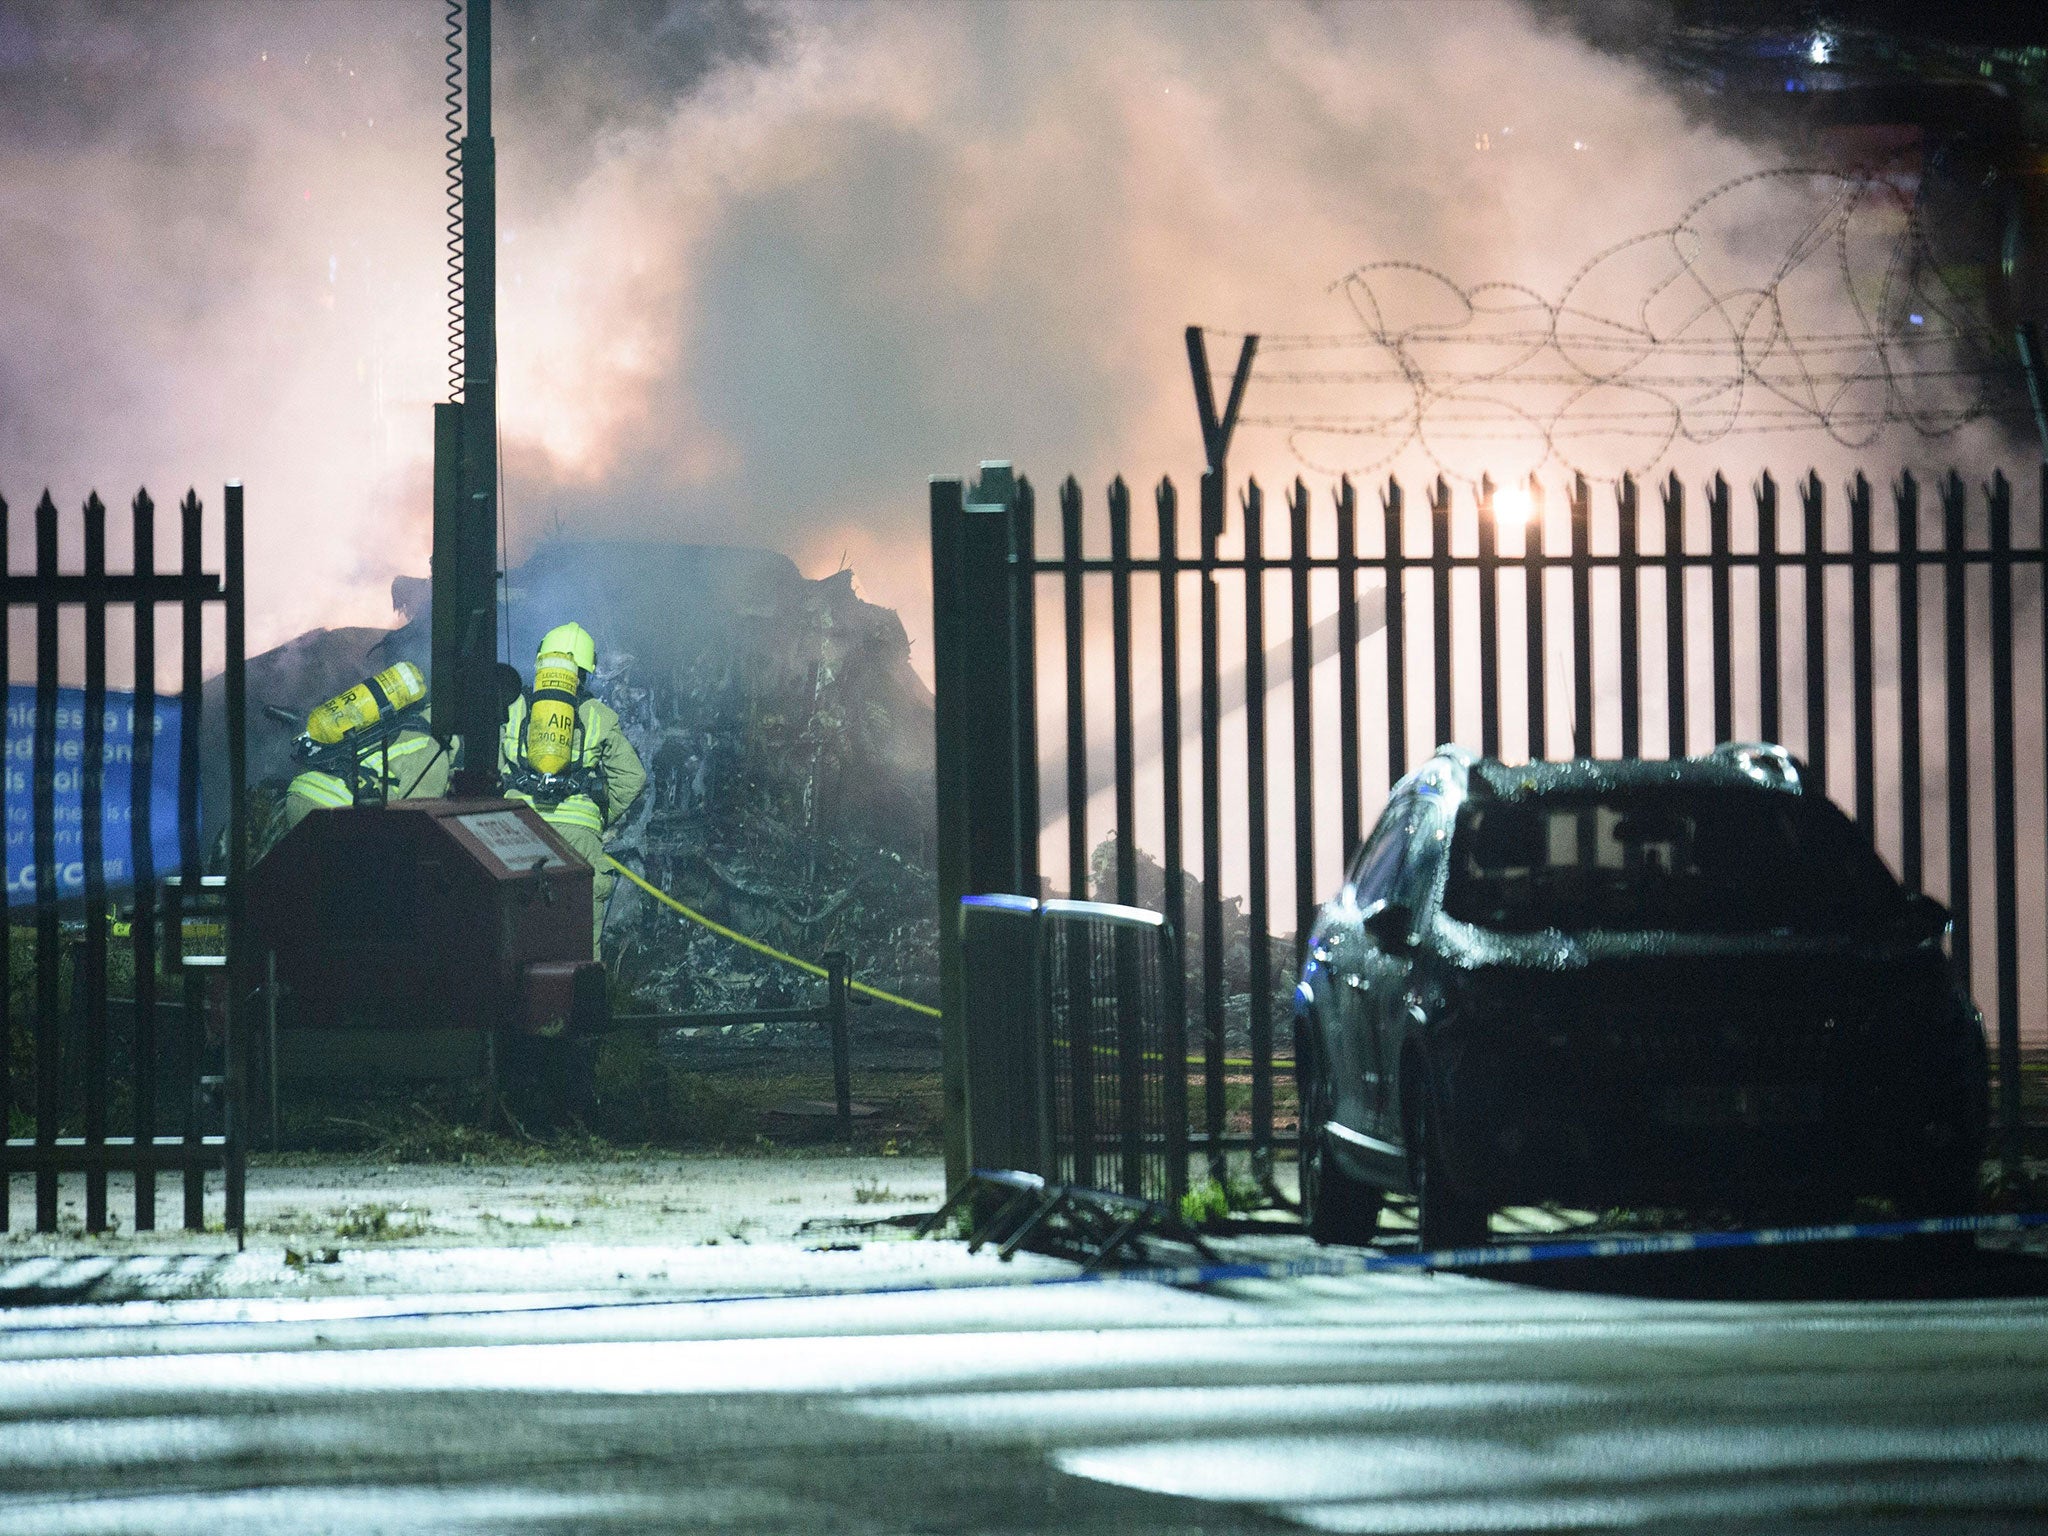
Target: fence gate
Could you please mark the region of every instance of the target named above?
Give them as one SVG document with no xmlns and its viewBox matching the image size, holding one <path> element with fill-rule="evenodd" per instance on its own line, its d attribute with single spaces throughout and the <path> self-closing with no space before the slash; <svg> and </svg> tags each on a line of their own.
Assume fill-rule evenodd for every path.
<svg viewBox="0 0 2048 1536">
<path fill-rule="evenodd" d="M 1054 552 L 1044 555 L 1032 486 L 991 464 L 974 487 L 931 483 L 942 917 L 968 892 L 1063 893 L 1158 909 L 1185 946 L 1186 1009 L 1196 1083 L 1190 1140 L 1219 1179 L 1238 1150 L 1264 1178 L 1277 1134 L 1289 1130 L 1284 1023 L 1298 944 L 1389 787 L 1436 744 L 1456 740 L 1508 759 L 1683 755 L 1735 738 L 1784 742 L 1872 836 L 1906 887 L 1940 896 L 1954 909 L 1953 955 L 1994 1031 L 2003 1155 L 2020 1153 L 2022 1002 L 2030 1038 L 2043 1030 L 2048 800 L 2039 730 L 2048 671 L 2040 513 L 2016 544 L 2013 487 L 2001 472 L 1973 485 L 1953 471 L 1930 488 L 1905 474 L 1880 498 L 1861 472 L 1836 489 L 1809 472 L 1788 496 L 1767 472 L 1740 498 L 1719 473 L 1696 495 L 1674 474 L 1648 492 L 1628 476 L 1598 495 L 1582 476 L 1559 487 L 1430 484 L 1418 502 L 1392 479 L 1366 505 L 1348 478 L 1314 499 L 1298 479 L 1284 496 L 1279 548 L 1269 543 L 1267 499 L 1255 481 L 1241 487 L 1235 536 L 1226 537 L 1223 453 L 1235 402 L 1216 425 L 1191 549 L 1174 485 L 1162 479 L 1143 532 L 1120 479 L 1096 519 L 1071 478 L 1060 488 Z M 949 1177 L 974 1161 L 959 934 L 943 922 Z M 1065 855 L 1042 879 L 1041 834 Z"/>
<path fill-rule="evenodd" d="M 1181 1005 L 1183 969 L 1174 935 L 1160 914 L 1123 905 L 992 893 L 964 895 L 956 912 L 964 966 L 973 1167 L 1034 1173 L 1055 1184 L 1110 1192 L 1176 1210 L 1188 1186 L 1187 1042 Z"/>
<path fill-rule="evenodd" d="M 33 686 L 10 687 L 5 808 L 8 856 L 8 943 L 0 949 L 9 1049 L 0 1055 L 0 1098 L 9 1120 L 0 1156 L 0 1231 L 10 1226 L 13 1176 L 32 1175 L 36 1231 L 58 1230 L 61 1176 L 83 1174 L 85 1230 L 108 1230 L 110 1175 L 132 1177 L 134 1230 L 155 1229 L 158 1174 L 181 1176 L 183 1226 L 204 1229 L 206 1173 L 223 1175 L 226 1227 L 240 1232 L 245 1217 L 239 1007 L 249 993 L 239 948 L 245 840 L 243 491 L 231 483 L 224 493 L 222 572 L 203 570 L 203 507 L 192 493 L 179 506 L 179 569 L 157 571 L 155 506 L 145 491 L 132 502 L 133 569 L 107 570 L 107 511 L 96 494 L 82 508 L 82 571 L 59 570 L 59 512 L 47 491 L 36 508 L 34 572 L 14 574 L 6 560 L 6 503 L 0 499 L 0 567 L 8 612 L 34 610 Z M 223 741 L 227 760 L 226 852 L 219 873 L 206 874 L 201 823 L 201 741 Z M 203 720 L 203 622 L 210 603 L 224 609 L 224 723 Z M 108 610 L 131 612 L 133 691 L 108 690 Z M 179 690 L 159 696 L 158 605 L 178 607 Z M 59 687 L 60 646 L 82 664 L 83 688 Z M 59 629 L 66 610 L 82 614 L 77 652 Z M 0 674 L 8 675 L 8 627 L 0 624 Z"/>
</svg>

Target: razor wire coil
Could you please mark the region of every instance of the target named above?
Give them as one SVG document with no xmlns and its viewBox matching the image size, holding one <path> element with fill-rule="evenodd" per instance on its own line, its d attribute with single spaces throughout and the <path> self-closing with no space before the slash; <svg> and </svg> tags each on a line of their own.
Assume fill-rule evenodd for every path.
<svg viewBox="0 0 2048 1536">
<path fill-rule="evenodd" d="M 445 130 L 446 254 L 444 263 L 448 294 L 449 400 L 457 403 L 463 399 L 465 366 L 463 280 L 464 265 L 462 140 L 463 136 L 463 0 L 445 0 Z"/>
<path fill-rule="evenodd" d="M 1524 450 L 1531 468 L 1590 474 L 1647 473 L 1679 446 L 1712 444 L 1737 435 L 1815 430 L 1845 448 L 1864 449 L 1894 426 L 1934 439 L 2012 414 L 2001 393 L 2011 368 L 2003 337 L 1939 261 L 1918 203 L 1888 176 L 1786 166 L 1725 181 L 1696 199 L 1669 225 L 1613 243 L 1586 260 L 1551 297 L 1522 282 L 1460 283 L 1441 269 L 1404 259 L 1364 263 L 1333 284 L 1358 323 L 1339 333 L 1261 334 L 1243 425 L 1276 431 L 1302 465 L 1329 475 L 1377 471 L 1416 451 L 1442 475 L 1470 479 L 1438 446 L 1486 442 Z M 1738 265 L 1740 242 L 1713 233 L 1745 189 L 1780 199 L 1782 220 L 1733 225 L 1754 246 L 1757 228 L 1786 230 L 1762 273 L 1732 282 L 1713 268 Z M 1396 290 L 1406 282 L 1439 301 L 1433 317 L 1403 317 Z M 1616 307 L 1600 291 L 1633 260 L 1653 262 Z"/>
</svg>

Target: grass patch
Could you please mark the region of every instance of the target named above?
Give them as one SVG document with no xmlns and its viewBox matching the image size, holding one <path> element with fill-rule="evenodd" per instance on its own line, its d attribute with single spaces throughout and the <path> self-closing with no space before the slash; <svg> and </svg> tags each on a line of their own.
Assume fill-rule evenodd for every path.
<svg viewBox="0 0 2048 1536">
<path fill-rule="evenodd" d="M 1182 1220 L 1193 1227 L 1224 1221 L 1234 1214 L 1260 1209 L 1268 1203 L 1263 1191 L 1253 1178 L 1233 1173 L 1223 1182 L 1206 1176 L 1194 1182 L 1181 1198 L 1179 1207 Z"/>
<path fill-rule="evenodd" d="M 408 1206 L 393 1207 L 380 1204 L 366 1204 L 335 1209 L 331 1213 L 334 1235 L 345 1240 L 372 1242 L 408 1239 L 425 1235 L 428 1223 L 428 1212 Z"/>
</svg>

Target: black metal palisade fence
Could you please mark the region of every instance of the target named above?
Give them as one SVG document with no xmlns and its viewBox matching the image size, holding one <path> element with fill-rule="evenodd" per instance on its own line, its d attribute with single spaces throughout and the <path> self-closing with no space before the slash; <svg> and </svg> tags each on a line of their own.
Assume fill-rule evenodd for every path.
<svg viewBox="0 0 2048 1536">
<path fill-rule="evenodd" d="M 1693 505 L 1675 473 L 1648 494 L 1625 476 L 1600 506 L 1583 476 L 1570 481 L 1554 517 L 1538 484 L 1514 488 L 1534 515 L 1508 516 L 1492 481 L 1458 496 L 1439 478 L 1416 507 L 1393 480 L 1366 507 L 1348 478 L 1319 506 L 1298 479 L 1285 497 L 1285 549 L 1269 548 L 1265 496 L 1254 481 L 1241 490 L 1241 536 L 1226 546 L 1221 472 L 1205 474 L 1198 540 L 1188 553 L 1174 485 L 1157 485 L 1152 551 L 1135 553 L 1131 498 L 1121 479 L 1108 488 L 1105 525 L 1091 525 L 1075 481 L 1061 486 L 1055 554 L 1043 555 L 1032 486 L 989 464 L 977 486 L 931 483 L 944 1003 L 951 1019 L 963 1003 L 956 902 L 966 892 L 1070 893 L 1137 905 L 1141 846 L 1161 867 L 1153 903 L 1188 944 L 1184 1005 L 1200 1088 L 1189 1141 L 1220 1178 L 1228 1150 L 1249 1149 L 1261 1174 L 1275 1141 L 1275 1042 L 1295 953 L 1275 954 L 1273 929 L 1300 941 L 1385 792 L 1434 743 L 1456 740 L 1511 758 L 1680 755 L 1746 736 L 1787 743 L 1875 839 L 1906 886 L 1940 895 L 1954 908 L 1953 953 L 1995 1032 L 2004 1156 L 2019 1155 L 2022 954 L 2048 954 L 2048 911 L 2035 907 L 2023 941 L 2021 870 L 2048 867 L 2043 756 L 2019 683 L 2048 680 L 2048 627 L 2042 626 L 2042 523 L 2016 548 L 2012 486 L 2000 472 L 1974 491 L 1953 471 L 1930 488 L 1901 475 L 1883 512 L 1861 472 L 1837 502 L 1811 472 L 1789 497 L 1764 473 L 1743 508 L 1720 474 Z M 949 1027 L 949 1175 L 974 1160 L 966 1032 Z M 1225 956 L 1226 855 L 1241 859 L 1244 955 Z M 1100 688 L 1102 620 L 1108 621 L 1108 754 L 1091 752 L 1090 678 Z M 1193 731 L 1183 723 L 1189 597 L 1199 622 Z M 1040 879 L 1041 828 L 1058 822 L 1067 807 L 1064 867 Z M 1090 893 L 1094 842 L 1113 829 L 1115 889 Z M 1140 754 L 1157 753 L 1158 798 L 1139 811 Z M 1285 581 L 1281 643 L 1268 646 L 1269 587 Z M 1292 864 L 1292 912 L 1275 908 L 1271 871 Z M 1291 742 L 1269 740 L 1269 707 L 1282 692 Z M 1336 792 L 1320 815 L 1314 781 L 1335 770 Z M 1226 1088 L 1249 1081 L 1249 1128 Z M 1107 791 L 1111 815 L 1090 819 L 1090 797 Z M 1314 680 L 1323 661 L 1334 662 L 1334 691 Z M 1041 693 L 1040 660 L 1060 669 Z M 1040 759 L 1040 730 L 1059 746 Z"/>
<path fill-rule="evenodd" d="M 224 491 L 222 572 L 204 570 L 202 505 L 190 492 L 179 507 L 180 569 L 157 571 L 155 506 L 145 490 L 132 503 L 134 567 L 125 574 L 106 570 L 106 509 L 96 494 L 83 505 L 83 571 L 59 571 L 59 511 L 46 491 L 35 511 L 35 570 L 16 574 L 7 564 L 6 503 L 0 499 L 0 569 L 8 612 L 31 607 L 35 613 L 33 758 L 26 780 L 32 829 L 33 899 L 9 890 L 9 939 L 25 903 L 33 906 L 32 996 L 15 1001 L 12 944 L 0 945 L 0 996 L 6 999 L 8 1040 L 26 1022 L 32 1037 L 32 1080 L 19 1092 L 8 1052 L 0 1052 L 0 1103 L 20 1127 L 25 1096 L 30 1133 L 0 1144 L 0 1231 L 9 1226 L 12 1176 L 33 1174 L 36 1230 L 57 1230 L 61 1175 L 84 1175 L 84 1228 L 107 1230 L 109 1173 L 133 1174 L 135 1230 L 155 1228 L 158 1173 L 181 1174 L 184 1226 L 204 1228 L 206 1173 L 223 1175 L 226 1228 L 240 1232 L 244 1217 L 244 1142 L 237 1102 L 242 1068 L 238 1008 L 248 991 L 240 946 L 245 841 L 243 490 L 237 482 Z M 132 913 L 126 923 L 133 977 L 128 998 L 112 996 L 110 942 L 123 934 L 109 903 L 107 817 L 107 617 L 114 606 L 132 610 L 134 684 L 126 818 Z M 201 779 L 203 622 L 209 603 L 224 609 L 224 737 L 228 790 L 226 857 L 222 873 L 202 875 Z M 158 874 L 154 790 L 158 725 L 158 605 L 177 605 L 181 650 L 175 797 L 179 874 Z M 74 760 L 59 734 L 59 615 L 66 606 L 83 610 L 81 741 Z M 56 827 L 75 790 L 80 893 L 60 894 Z M 217 916 L 224 942 L 217 953 L 186 952 L 187 923 L 196 914 Z M 20 806 L 11 760 L 5 809 L 11 828 Z M 7 626 L 0 624 L 0 677 L 8 677 Z"/>
</svg>

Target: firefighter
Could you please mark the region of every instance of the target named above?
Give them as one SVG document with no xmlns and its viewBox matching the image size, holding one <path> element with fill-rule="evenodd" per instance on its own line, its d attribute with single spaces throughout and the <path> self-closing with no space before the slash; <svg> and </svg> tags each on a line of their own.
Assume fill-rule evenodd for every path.
<svg viewBox="0 0 2048 1536">
<path fill-rule="evenodd" d="M 604 855 L 605 844 L 630 813 L 645 784 L 645 768 L 621 728 L 615 710 L 586 692 L 596 659 L 594 640 L 580 624 L 566 623 L 546 633 L 537 650 L 534 683 L 513 702 L 502 732 L 500 770 L 508 795 L 531 803 L 544 819 L 594 870 L 593 953 L 598 953 L 604 911 L 616 879 Z"/>
<path fill-rule="evenodd" d="M 316 764 L 297 774 L 288 787 L 282 830 L 287 832 L 313 810 L 357 804 L 357 794 L 343 773 L 349 772 L 350 742 L 363 742 L 376 730 L 379 718 L 400 726 L 395 735 L 354 750 L 355 773 L 368 801 L 392 801 L 443 796 L 450 774 L 450 749 L 434 737 L 425 697 L 425 677 L 411 663 L 400 663 L 325 703 L 308 718 L 308 734 L 302 738 L 295 754 Z"/>
</svg>

